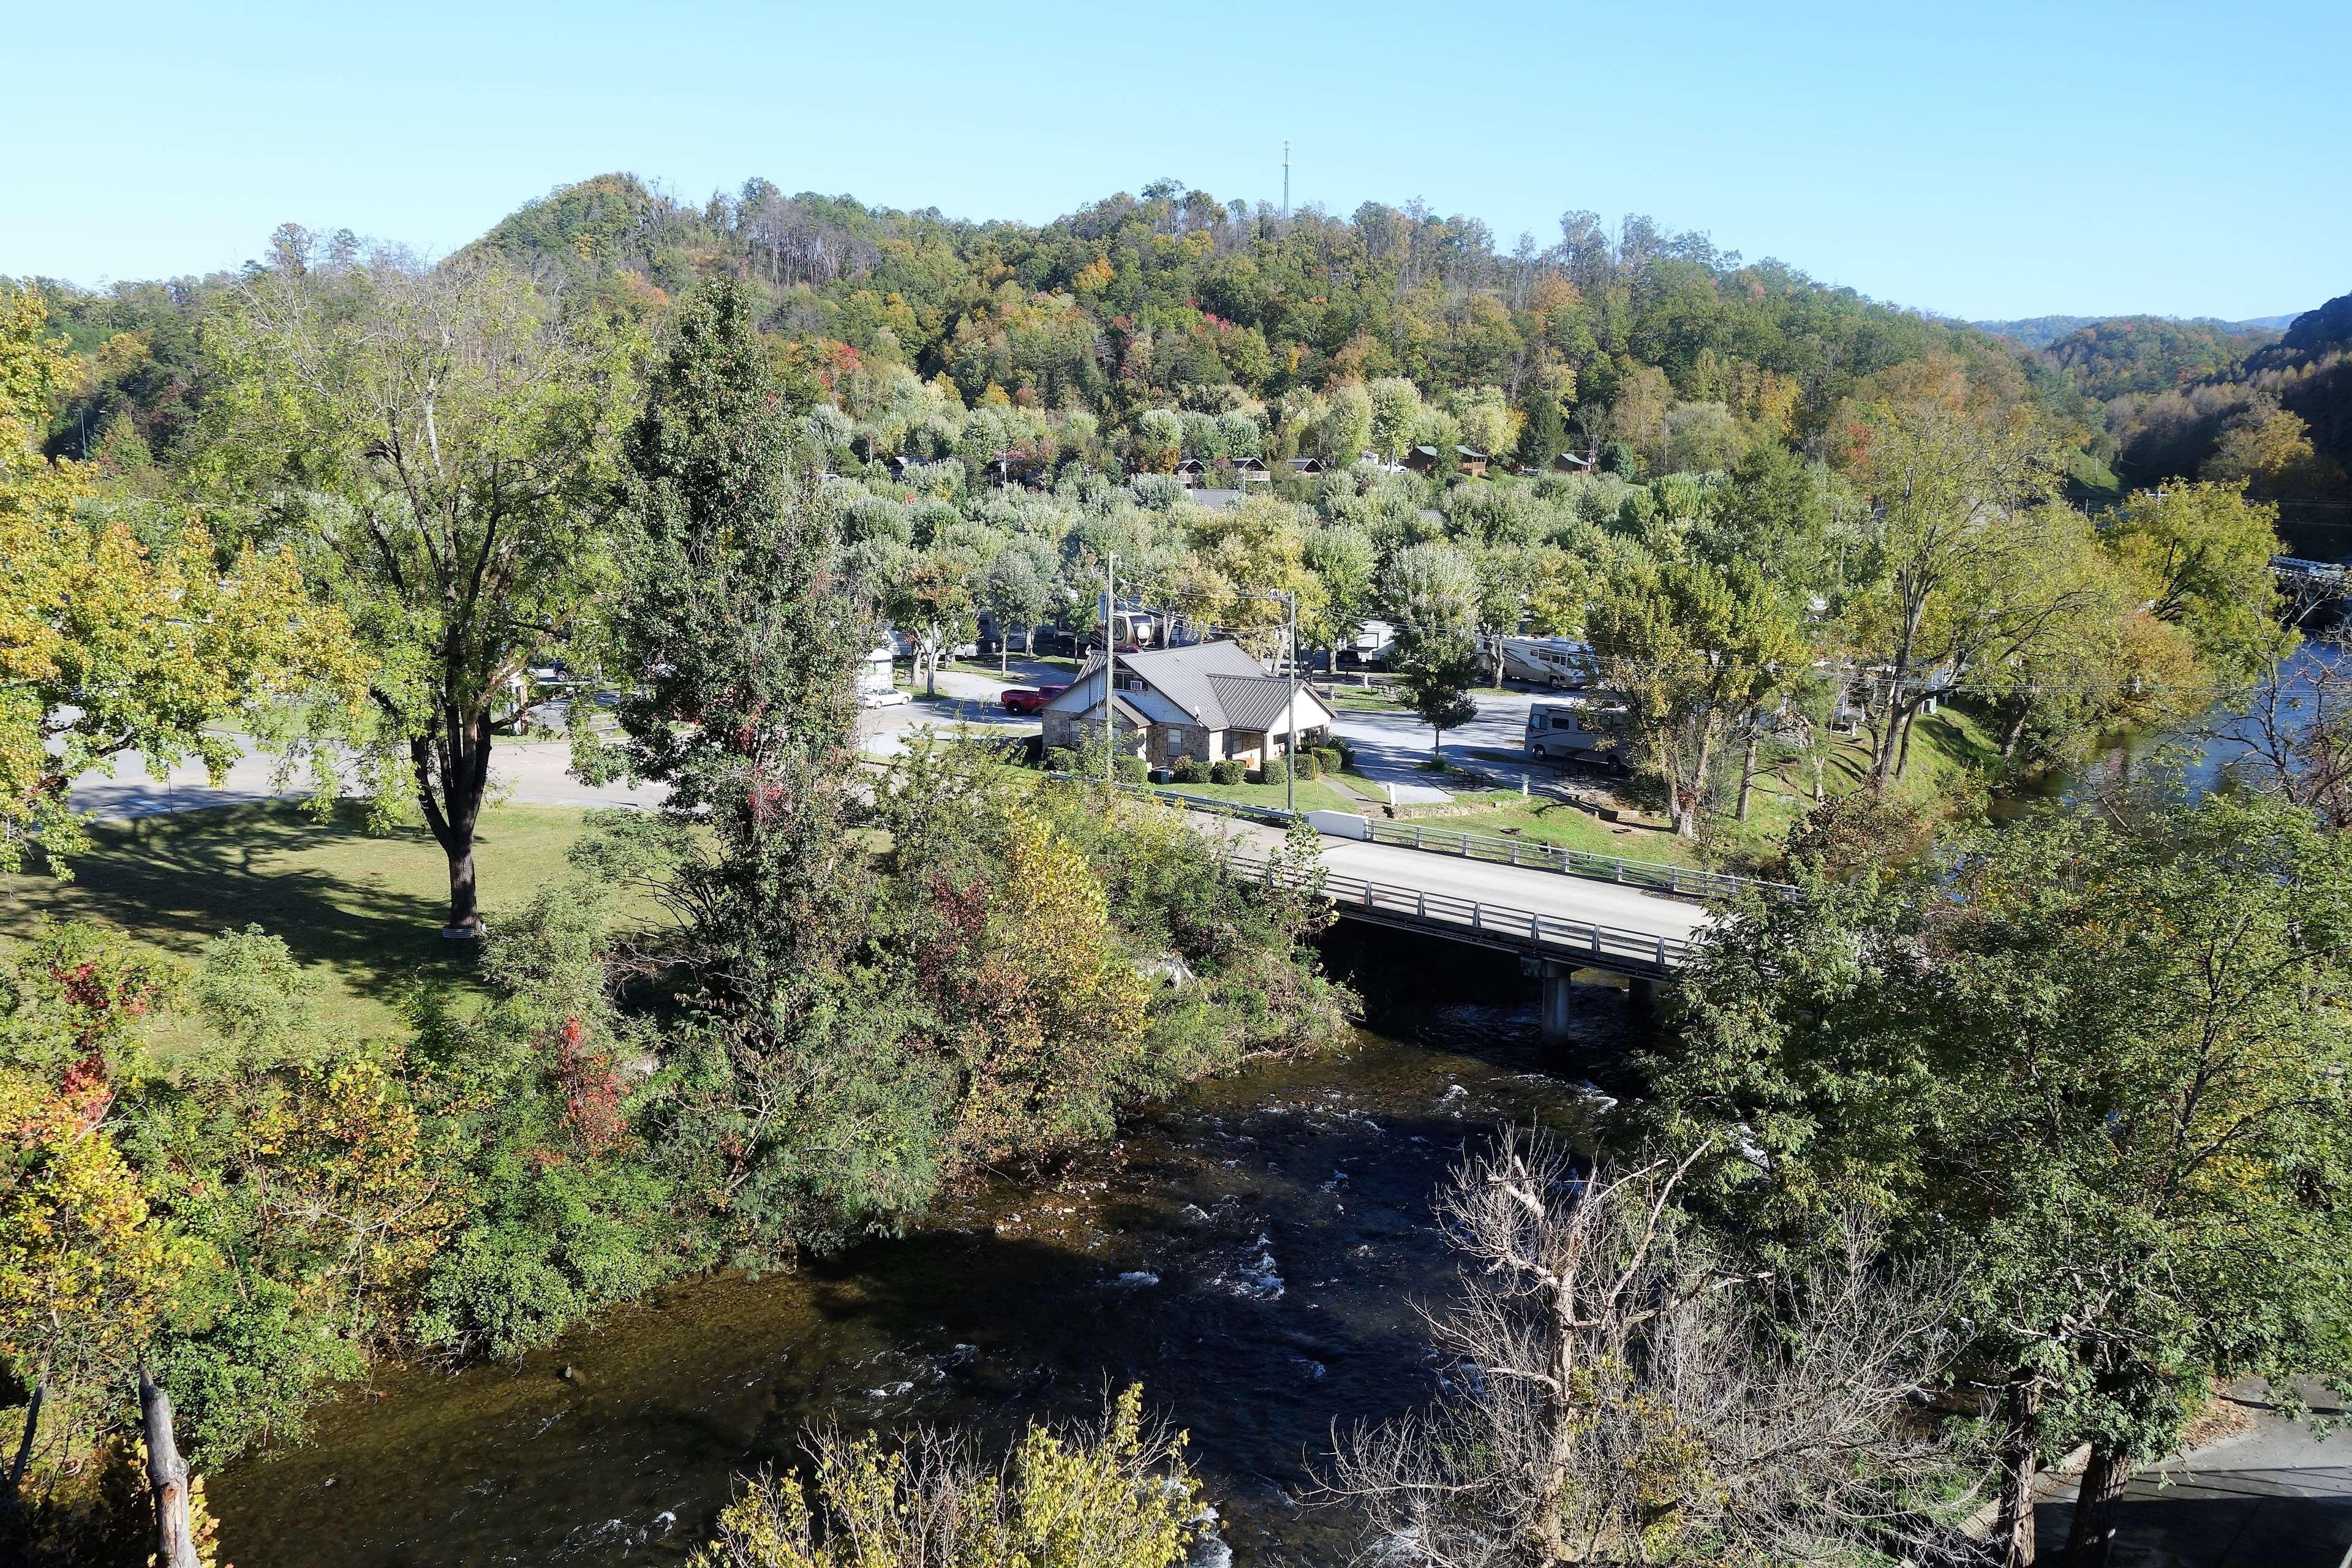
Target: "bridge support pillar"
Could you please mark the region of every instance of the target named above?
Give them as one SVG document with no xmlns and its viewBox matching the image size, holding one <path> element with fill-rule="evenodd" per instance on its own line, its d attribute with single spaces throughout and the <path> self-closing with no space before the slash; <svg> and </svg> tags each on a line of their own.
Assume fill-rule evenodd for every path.
<svg viewBox="0 0 2352 1568">
<path fill-rule="evenodd" d="M 1645 1020 L 1654 1014 L 1658 983 L 1654 978 L 1628 977 L 1629 1003 L 1635 1013 Z"/>
<path fill-rule="evenodd" d="M 1547 960 L 1540 964 L 1540 1031 L 1542 1042 L 1548 1047 L 1566 1046 L 1572 1038 L 1572 966 Z"/>
</svg>

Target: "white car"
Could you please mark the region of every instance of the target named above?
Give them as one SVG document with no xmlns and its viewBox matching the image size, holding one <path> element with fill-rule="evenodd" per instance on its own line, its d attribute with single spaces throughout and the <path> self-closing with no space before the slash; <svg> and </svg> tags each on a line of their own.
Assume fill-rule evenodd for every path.
<svg viewBox="0 0 2352 1568">
<path fill-rule="evenodd" d="M 908 691 L 895 688 L 861 692 L 858 699 L 861 708 L 878 709 L 906 705 L 912 700 Z"/>
</svg>

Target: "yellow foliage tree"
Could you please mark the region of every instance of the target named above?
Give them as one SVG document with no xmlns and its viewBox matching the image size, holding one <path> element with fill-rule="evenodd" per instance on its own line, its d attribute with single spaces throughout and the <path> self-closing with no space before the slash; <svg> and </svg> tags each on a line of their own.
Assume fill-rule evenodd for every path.
<svg viewBox="0 0 2352 1568">
<path fill-rule="evenodd" d="M 36 443 L 49 399 L 71 374 L 62 340 L 45 340 L 42 304 L 30 292 L 0 290 L 0 557 L 8 566 L 0 578 L 0 873 L 19 870 L 34 840 L 58 875 L 86 842 L 67 796 L 73 778 L 135 753 L 155 777 L 194 757 L 217 783 L 238 753 L 236 742 L 215 728 L 234 717 L 257 729 L 282 728 L 288 707 L 322 695 L 354 704 L 366 674 L 342 616 L 310 603 L 290 554 L 224 556 L 207 530 L 191 522 L 151 548 L 121 519 L 104 516 L 90 468 L 41 457 Z"/>
<path fill-rule="evenodd" d="M 0 1354 L 33 1395 L 21 1440 L 29 1451 L 52 1390 L 68 1394 L 65 1430 L 75 1430 L 85 1413 L 73 1407 L 140 1353 L 188 1259 L 151 1210 L 137 1173 L 123 1159 L 101 1124 L 106 1095 L 104 1079 L 70 1080 L 62 1091 L 25 1071 L 0 1068 Z"/>
<path fill-rule="evenodd" d="M 717 1536 L 692 1558 L 692 1568 L 1174 1568 L 1200 1531 L 1199 1485 L 1181 1462 L 1186 1436 L 1157 1430 L 1142 1417 L 1140 1385 L 1129 1385 L 1094 1425 L 1066 1434 L 1034 1424 L 1003 1467 L 983 1467 L 955 1439 L 920 1433 L 901 1450 L 885 1453 L 872 1435 L 852 1440 L 829 1431 L 815 1437 L 814 1499 L 798 1476 L 761 1476 L 720 1517 Z"/>
</svg>

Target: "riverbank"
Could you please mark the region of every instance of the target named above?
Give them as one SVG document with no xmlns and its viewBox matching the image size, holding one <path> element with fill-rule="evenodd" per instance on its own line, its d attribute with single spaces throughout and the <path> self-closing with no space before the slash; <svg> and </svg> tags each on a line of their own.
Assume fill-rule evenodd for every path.
<svg viewBox="0 0 2352 1568">
<path fill-rule="evenodd" d="M 1444 1293 L 1452 1267 L 1430 1222 L 1430 1195 L 1460 1147 L 1503 1120 L 1586 1126 L 1602 1103 L 1571 1080 L 1607 1068 L 1628 1037 L 1624 992 L 1580 987 L 1577 1052 L 1546 1053 L 1514 964 L 1478 953 L 1444 973 L 1383 932 L 1330 938 L 1335 968 L 1362 979 L 1386 1027 L 1315 1061 L 1262 1063 L 1126 1119 L 1118 1142 L 1071 1160 L 1043 1185 L 993 1177 L 953 1199 L 924 1228 L 761 1279 L 726 1275 L 676 1286 L 517 1362 L 464 1369 L 387 1368 L 321 1413 L 312 1443 L 235 1465 L 212 1480 L 226 1558 L 279 1568 L 341 1563 L 668 1561 L 699 1540 L 738 1474 L 796 1459 L 796 1433 L 814 1419 L 887 1430 L 915 1422 L 965 1425 L 997 1441 L 1028 1419 L 1090 1410 L 1105 1384 L 1141 1380 L 1151 1406 L 1185 1428 L 1238 1562 L 1339 1564 L 1354 1546 L 1342 1518 L 1297 1503 L 1332 1422 L 1393 1414 L 1435 1388 L 1413 1302 Z"/>
</svg>

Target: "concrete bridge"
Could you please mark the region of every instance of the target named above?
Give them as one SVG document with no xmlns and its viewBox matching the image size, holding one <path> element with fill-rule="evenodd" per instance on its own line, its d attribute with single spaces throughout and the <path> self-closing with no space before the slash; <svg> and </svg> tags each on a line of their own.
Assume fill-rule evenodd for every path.
<svg viewBox="0 0 2352 1568">
<path fill-rule="evenodd" d="M 1339 919 L 1376 924 L 1516 953 L 1541 976 L 1543 989 L 1542 1017 L 1545 1038 L 1555 1041 L 1569 1037 L 1572 973 L 1582 969 L 1625 976 L 1643 997 L 1683 964 L 1689 942 L 1709 920 L 1704 906 L 1657 892 L 1561 871 L 1344 837 L 1322 837 L 1319 869 L 1325 892 Z M 1282 833 L 1273 826 L 1198 818 L 1205 830 L 1224 832 L 1234 872 L 1244 877 L 1271 878 Z"/>
</svg>

